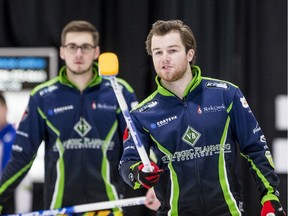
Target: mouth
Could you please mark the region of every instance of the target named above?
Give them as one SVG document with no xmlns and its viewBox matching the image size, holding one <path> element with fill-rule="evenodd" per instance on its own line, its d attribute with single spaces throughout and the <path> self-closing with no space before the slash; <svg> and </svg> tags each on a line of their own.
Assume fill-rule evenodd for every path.
<svg viewBox="0 0 288 216">
<path fill-rule="evenodd" d="M 80 61 L 78 60 L 74 62 L 76 65 L 80 65 L 83 64 L 83 61 Z"/>
<path fill-rule="evenodd" d="M 166 70 L 171 69 L 169 68 L 173 68 L 172 67 L 168 65 L 165 65 L 161 67 L 161 69 Z"/>
</svg>

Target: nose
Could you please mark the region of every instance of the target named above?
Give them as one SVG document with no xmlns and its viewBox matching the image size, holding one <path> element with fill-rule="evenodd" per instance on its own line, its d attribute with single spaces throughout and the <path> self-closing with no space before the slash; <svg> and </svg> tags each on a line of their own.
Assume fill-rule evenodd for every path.
<svg viewBox="0 0 288 216">
<path fill-rule="evenodd" d="M 82 55 L 82 51 L 81 47 L 77 47 L 76 54 L 76 55 L 80 55 L 78 54 Z"/>
<path fill-rule="evenodd" d="M 162 61 L 169 61 L 170 60 L 170 56 L 168 52 L 163 52 L 162 59 Z"/>
</svg>

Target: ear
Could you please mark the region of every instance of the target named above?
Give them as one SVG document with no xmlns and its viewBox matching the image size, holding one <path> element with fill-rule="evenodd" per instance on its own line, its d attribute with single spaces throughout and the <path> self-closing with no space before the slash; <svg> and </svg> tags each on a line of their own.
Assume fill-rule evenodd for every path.
<svg viewBox="0 0 288 216">
<path fill-rule="evenodd" d="M 65 60 L 64 49 L 61 45 L 59 52 L 59 54 L 62 60 Z"/>
<path fill-rule="evenodd" d="M 191 62 L 193 60 L 195 53 L 196 52 L 192 49 L 188 50 L 187 54 L 187 58 L 188 62 Z"/>
<path fill-rule="evenodd" d="M 100 53 L 100 48 L 98 45 L 96 48 L 95 46 L 94 60 L 95 60 L 99 57 Z"/>
</svg>

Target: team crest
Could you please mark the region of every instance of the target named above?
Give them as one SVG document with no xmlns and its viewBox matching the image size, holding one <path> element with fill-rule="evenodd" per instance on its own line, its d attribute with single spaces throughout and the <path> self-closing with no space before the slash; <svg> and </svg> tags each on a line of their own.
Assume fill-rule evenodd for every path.
<svg viewBox="0 0 288 216">
<path fill-rule="evenodd" d="M 182 140 L 193 147 L 194 147 L 196 143 L 199 139 L 201 136 L 201 134 L 190 126 L 189 125 L 185 132 L 182 138 Z"/>
<path fill-rule="evenodd" d="M 74 126 L 74 130 L 82 137 L 84 137 L 92 128 L 90 124 L 83 118 L 80 118 L 79 122 Z"/>
</svg>

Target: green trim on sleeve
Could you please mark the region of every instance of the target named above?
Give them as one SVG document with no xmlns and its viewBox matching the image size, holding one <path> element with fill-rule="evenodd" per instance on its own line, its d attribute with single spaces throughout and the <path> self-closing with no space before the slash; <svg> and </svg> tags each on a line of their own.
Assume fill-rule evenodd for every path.
<svg viewBox="0 0 288 216">
<path fill-rule="evenodd" d="M 143 162 L 140 161 L 138 162 L 137 162 L 134 164 L 130 166 L 130 169 L 133 171 L 135 167 L 141 164 Z"/>
<path fill-rule="evenodd" d="M 118 126 L 118 122 L 116 119 L 110 130 L 106 138 L 102 147 L 102 152 L 103 154 L 101 166 L 101 173 L 105 186 L 107 196 L 110 202 L 111 201 L 120 199 L 118 197 L 118 195 L 115 186 L 111 183 L 110 172 L 110 164 L 109 160 L 107 156 L 107 151 L 111 142 L 112 139 L 117 130 Z M 122 210 L 121 208 L 115 207 L 114 209 L 113 207 L 113 212 L 118 212 Z"/>
<path fill-rule="evenodd" d="M 59 81 L 59 77 L 56 77 L 48 81 L 38 85 L 31 91 L 31 96 L 32 96 L 42 89 L 46 87 L 52 86 L 54 84 Z"/>
<path fill-rule="evenodd" d="M 63 157 L 64 153 L 64 149 L 62 145 L 60 138 L 59 140 L 60 134 L 59 130 L 56 129 L 51 122 L 49 122 L 43 111 L 39 108 L 38 107 L 38 112 L 42 118 L 46 121 L 47 126 L 57 135 L 56 143 L 55 144 L 59 153 L 59 157 L 56 164 L 57 176 L 55 185 L 55 189 L 53 195 L 50 207 L 52 209 L 58 208 L 62 207 L 62 203 L 64 191 L 65 179 L 65 165 Z"/>
<path fill-rule="evenodd" d="M 240 216 L 241 214 L 240 210 L 238 208 L 237 203 L 230 189 L 229 183 L 227 175 L 225 157 L 225 145 L 228 131 L 230 122 L 230 116 L 228 115 L 224 129 L 220 142 L 220 150 L 218 166 L 219 178 L 220 183 L 223 193 L 224 198 L 231 214 L 231 215 L 236 216 Z M 227 113 L 232 107 L 232 103 L 228 108 Z"/>
<path fill-rule="evenodd" d="M 142 161 L 138 161 L 140 162 L 137 162 L 130 166 L 129 168 L 133 174 L 133 170 L 136 168 L 138 168 L 136 167 L 142 163 Z M 134 177 L 135 180 L 133 188 L 134 190 L 137 189 L 141 188 L 142 185 L 138 182 L 136 178 Z"/>
<path fill-rule="evenodd" d="M 262 205 L 267 201 L 269 201 L 274 200 L 279 202 L 279 199 L 276 195 L 272 194 L 268 194 L 266 195 L 261 199 L 261 203 Z"/>
<path fill-rule="evenodd" d="M 245 155 L 242 153 L 239 154 L 246 159 L 250 164 L 252 169 L 256 172 L 257 175 L 264 185 L 267 191 L 267 195 L 273 195 L 274 191 L 274 189 L 270 184 L 269 182 L 261 172 L 259 169 L 254 163 L 252 159 L 250 159 L 248 155 Z"/>
<path fill-rule="evenodd" d="M 36 156 L 36 154 L 33 158 L 33 160 L 31 161 L 19 171 L 15 174 L 9 179 L 1 185 L 0 190 L 0 195 L 4 193 L 2 192 L 5 192 L 8 187 L 12 184 L 18 179 L 26 172 L 30 169 L 33 163 Z"/>
<path fill-rule="evenodd" d="M 168 213 L 168 215 L 178 215 L 178 203 L 180 191 L 179 190 L 179 184 L 177 175 L 175 171 L 171 159 L 168 164 L 168 167 L 170 171 L 171 188 L 170 190 L 171 192 L 170 197 L 170 201 L 169 201 L 171 208 Z M 151 139 L 155 142 L 160 151 L 165 154 L 168 158 L 172 158 L 172 154 L 165 148 L 159 143 L 157 141 L 154 137 L 150 135 Z"/>
</svg>

